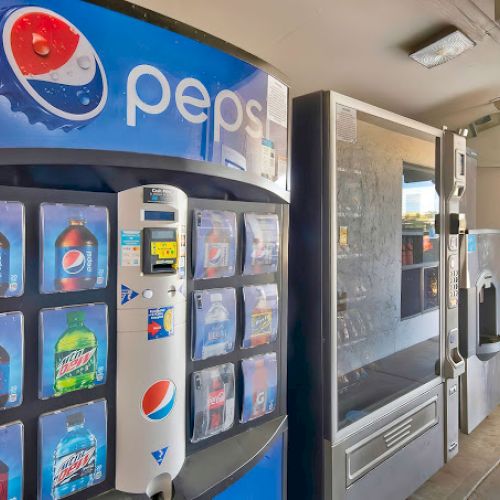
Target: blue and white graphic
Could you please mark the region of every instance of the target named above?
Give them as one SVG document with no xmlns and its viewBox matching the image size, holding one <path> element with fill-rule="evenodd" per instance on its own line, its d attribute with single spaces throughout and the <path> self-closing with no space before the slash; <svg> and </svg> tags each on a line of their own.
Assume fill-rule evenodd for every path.
<svg viewBox="0 0 500 500">
<path fill-rule="evenodd" d="M 251 275 L 276 272 L 278 267 L 279 255 L 279 240 L 280 236 L 278 215 L 274 214 L 245 213 L 245 238 L 246 244 L 245 251 L 244 274 Z"/>
<path fill-rule="evenodd" d="M 160 449 L 152 452 L 151 453 L 158 465 L 161 465 L 167 453 L 168 447 L 164 447 Z"/>
<path fill-rule="evenodd" d="M 124 305 L 139 296 L 138 292 L 137 292 L 122 284 L 121 287 L 121 305 Z"/>
<path fill-rule="evenodd" d="M 98 400 L 93 402 L 74 406 L 48 414 L 42 415 L 39 419 L 39 439 L 40 461 L 39 500 L 50 500 L 62 498 L 102 482 L 105 478 L 107 453 L 107 409 L 105 400 Z"/>
<path fill-rule="evenodd" d="M 242 367 L 244 382 L 243 406 L 242 411 L 241 422 L 246 422 L 258 418 L 275 410 L 277 402 L 277 357 L 275 352 L 265 354 L 242 360 Z"/>
<path fill-rule="evenodd" d="M 6 409 L 22 405 L 23 395 L 24 350 L 24 327 L 23 316 L 21 312 L 14 312 L 0 314 L 0 409 Z"/>
<path fill-rule="evenodd" d="M 108 248 L 109 228 L 107 208 L 97 206 L 43 203 L 40 209 L 42 251 L 41 280 L 40 289 L 42 293 L 66 292 L 106 287 L 108 271 Z"/>
<path fill-rule="evenodd" d="M 233 276 L 235 274 L 237 235 L 236 213 L 227 211 L 195 210 L 193 224 L 194 254 L 194 279 L 207 279 Z"/>
<path fill-rule="evenodd" d="M 107 372 L 108 342 L 108 309 L 105 303 L 96 303 L 50 309 L 44 309 L 40 311 L 39 321 L 40 335 L 40 356 L 39 397 L 44 399 L 59 395 L 57 388 L 59 380 L 74 376 L 76 380 L 78 376 L 90 379 L 84 387 L 78 387 L 78 381 L 74 387 L 66 387 L 65 392 L 102 385 L 106 382 Z M 71 319 L 76 312 L 82 316 L 82 324 L 75 329 L 71 323 Z"/>
<path fill-rule="evenodd" d="M 22 500 L 23 484 L 23 451 L 24 429 L 22 422 L 15 422 L 1 427 L 0 428 L 0 499 L 5 500 Z"/>
<path fill-rule="evenodd" d="M 213 162 L 245 172 L 251 177 L 264 176 L 286 189 L 288 97 L 288 88 L 278 80 L 253 66 L 219 50 L 155 25 L 79 0 L 64 2 L 56 0 L 1 0 L 0 35 L 0 114 L 0 147 L 95 149 L 164 155 Z"/>
<path fill-rule="evenodd" d="M 264 344 L 268 344 L 276 340 L 278 332 L 279 315 L 278 298 L 278 289 L 276 284 L 265 284 L 267 285 L 247 286 L 243 288 L 245 319 L 244 337 L 242 348 L 250 348 Z"/>
<path fill-rule="evenodd" d="M 193 292 L 193 313 L 194 317 L 193 354 L 192 359 L 197 360 L 206 359 L 215 356 L 226 354 L 234 350 L 236 331 L 236 293 L 234 288 L 224 288 L 199 291 Z"/>
<path fill-rule="evenodd" d="M 175 384 L 170 380 L 166 379 L 157 381 L 148 388 L 144 394 L 142 399 L 141 406 L 144 417 L 149 420 L 156 421 L 162 420 L 168 416 L 173 409 L 175 404 L 177 390 Z"/>
<path fill-rule="evenodd" d="M 8 202 L 0 201 L 0 297 L 14 297 L 22 295 L 24 290 L 24 257 L 25 253 L 24 232 L 24 204 L 17 202 Z"/>
</svg>

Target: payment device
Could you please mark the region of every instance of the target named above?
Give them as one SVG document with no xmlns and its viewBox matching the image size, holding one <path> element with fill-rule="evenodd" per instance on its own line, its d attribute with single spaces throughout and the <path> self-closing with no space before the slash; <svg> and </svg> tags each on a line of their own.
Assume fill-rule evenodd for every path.
<svg viewBox="0 0 500 500">
<path fill-rule="evenodd" d="M 459 202 L 465 191 L 466 185 L 465 167 L 466 163 L 466 141 L 464 137 L 450 131 L 446 130 L 444 136 L 443 149 L 444 147 L 442 180 L 444 189 L 445 209 L 444 227 L 446 268 L 445 288 L 446 292 L 445 327 L 446 331 L 445 340 L 445 354 L 443 372 L 446 381 L 445 385 L 446 389 L 446 442 L 445 457 L 447 461 L 454 457 L 458 452 L 459 414 L 459 402 L 458 377 L 464 373 L 465 367 L 465 362 L 458 349 L 459 336 L 458 331 L 459 266 L 459 234 L 466 229 L 462 227 L 464 222 L 459 211 Z"/>
<path fill-rule="evenodd" d="M 185 266 L 186 253 L 187 195 L 175 187 L 154 185 L 135 188 L 118 193 L 118 267 L 117 344 L 117 419 L 116 488 L 127 493 L 144 493 L 150 496 L 160 493 L 168 499 L 172 481 L 184 464 L 186 435 L 185 421 L 186 407 L 186 289 Z"/>
</svg>

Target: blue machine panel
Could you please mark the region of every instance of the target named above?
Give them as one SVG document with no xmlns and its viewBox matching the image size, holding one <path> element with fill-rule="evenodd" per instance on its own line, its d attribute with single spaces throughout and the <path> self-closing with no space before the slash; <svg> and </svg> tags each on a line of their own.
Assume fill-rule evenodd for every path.
<svg viewBox="0 0 500 500">
<path fill-rule="evenodd" d="M 272 445 L 261 460 L 249 471 L 235 483 L 221 493 L 215 496 L 214 499 L 219 500 L 282 500 L 283 496 L 283 458 L 284 438 L 282 434 Z"/>
</svg>

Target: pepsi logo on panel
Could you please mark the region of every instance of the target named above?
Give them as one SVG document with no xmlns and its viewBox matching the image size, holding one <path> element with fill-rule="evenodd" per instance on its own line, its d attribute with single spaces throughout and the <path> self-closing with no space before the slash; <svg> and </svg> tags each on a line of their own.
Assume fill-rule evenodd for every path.
<svg viewBox="0 0 500 500">
<path fill-rule="evenodd" d="M 86 260 L 85 255 L 79 250 L 72 249 L 64 254 L 62 262 L 62 266 L 65 272 L 69 274 L 77 274 L 81 272 L 85 268 Z"/>
<path fill-rule="evenodd" d="M 154 421 L 158 421 L 162 420 L 168 416 L 172 410 L 174 406 L 176 394 L 176 389 L 175 385 L 172 381 L 167 379 L 158 381 L 151 385 L 144 394 L 142 398 L 142 414 L 149 420 Z"/>
<path fill-rule="evenodd" d="M 108 91 L 106 75 L 98 55 L 89 41 L 75 26 L 62 16 L 50 10 L 37 7 L 26 7 L 9 10 L 0 21 L 1 38 L 0 55 L 0 92 L 10 99 L 12 111 L 20 111 L 27 115 L 30 122 L 40 122 L 50 129 L 62 128 L 67 131 L 76 128 L 80 128 L 99 115 L 106 103 Z"/>
</svg>

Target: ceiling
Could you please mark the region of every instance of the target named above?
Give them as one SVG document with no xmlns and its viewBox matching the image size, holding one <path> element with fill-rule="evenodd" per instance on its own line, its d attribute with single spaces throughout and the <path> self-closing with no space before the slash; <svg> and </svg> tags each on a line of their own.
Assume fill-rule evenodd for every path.
<svg viewBox="0 0 500 500">
<path fill-rule="evenodd" d="M 488 101 L 500 95 L 500 27 L 494 21 L 494 0 L 335 0 L 255 0 L 251 1 L 225 0 L 132 0 L 137 4 L 179 20 L 223 39 L 269 62 L 288 76 L 293 96 L 321 89 L 331 89 L 437 126 L 446 124 L 452 127 L 461 126 L 495 109 Z M 449 24 L 462 28 L 478 45 L 446 65 L 429 70 L 408 59 L 408 49 Z"/>
</svg>

